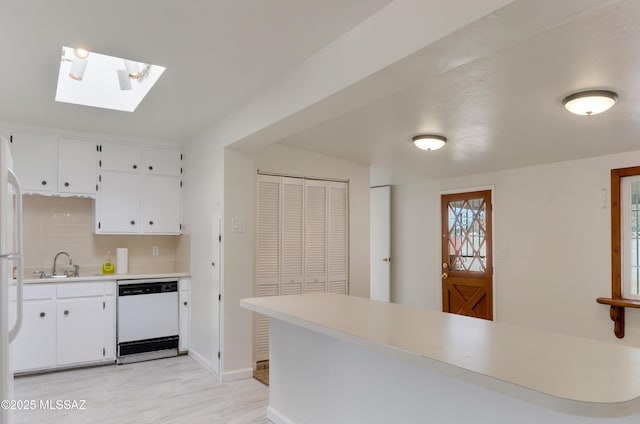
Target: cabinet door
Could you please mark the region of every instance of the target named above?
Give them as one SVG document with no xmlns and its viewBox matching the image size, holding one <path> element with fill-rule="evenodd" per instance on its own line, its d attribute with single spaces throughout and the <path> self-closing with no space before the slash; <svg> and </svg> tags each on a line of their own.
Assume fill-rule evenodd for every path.
<svg viewBox="0 0 640 424">
<path fill-rule="evenodd" d="M 145 175 L 144 179 L 143 208 L 143 231 L 146 233 L 160 233 L 179 234 L 181 231 L 181 181 L 180 177 Z"/>
<path fill-rule="evenodd" d="M 25 300 L 23 306 L 23 321 L 21 329 L 16 338 L 11 344 L 12 364 L 15 372 L 21 372 L 46 369 L 54 367 L 56 363 L 56 321 L 55 317 L 56 309 L 55 300 Z"/>
<path fill-rule="evenodd" d="M 128 173 L 119 172 L 103 171 L 101 174 L 101 180 L 97 205 L 98 211 L 98 227 L 95 232 L 102 233 L 139 233 L 142 227 L 140 222 L 141 216 L 141 175 Z"/>
<path fill-rule="evenodd" d="M 181 152 L 174 149 L 152 148 L 145 148 L 143 153 L 144 155 L 144 166 L 143 171 L 147 174 L 180 176 L 182 163 L 181 160 Z"/>
<path fill-rule="evenodd" d="M 96 144 L 81 140 L 61 139 L 58 146 L 58 184 L 57 188 L 59 193 L 80 194 L 85 194 L 91 196 L 96 196 L 97 170 L 97 153 Z"/>
<path fill-rule="evenodd" d="M 110 143 L 105 143 L 101 145 L 100 160 L 100 166 L 102 170 L 126 172 L 133 172 L 137 173 L 141 171 L 142 162 L 141 161 L 141 150 L 139 146 L 133 145 Z"/>
<path fill-rule="evenodd" d="M 55 192 L 56 188 L 57 143 L 55 138 L 47 135 L 14 134 L 12 138 L 12 153 L 15 171 L 22 185 L 24 191 L 29 192 L 36 192 L 45 194 Z"/>
<path fill-rule="evenodd" d="M 104 355 L 103 318 L 103 305 L 104 297 L 91 297 L 85 298 L 57 300 L 57 328 L 58 332 L 57 343 L 57 364 L 61 366 L 89 362 L 102 361 Z"/>
<path fill-rule="evenodd" d="M 188 290 L 181 290 L 179 293 L 179 300 L 180 304 L 179 311 L 179 351 L 185 351 L 189 349 L 189 319 L 190 297 Z"/>
</svg>

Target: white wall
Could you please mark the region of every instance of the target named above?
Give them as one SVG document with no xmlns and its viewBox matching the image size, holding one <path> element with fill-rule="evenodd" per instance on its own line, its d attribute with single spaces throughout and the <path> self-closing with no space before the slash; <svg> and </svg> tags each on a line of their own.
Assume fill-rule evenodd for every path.
<svg viewBox="0 0 640 424">
<path fill-rule="evenodd" d="M 610 169 L 638 165 L 640 161 L 640 151 L 464 177 L 396 186 L 392 190 L 392 301 L 441 310 L 440 191 L 479 186 L 494 185 L 494 228 L 496 321 L 532 327 L 590 338 L 616 342 L 608 307 L 595 302 L 596 297 L 611 295 L 610 258 L 610 212 L 609 203 Z M 626 309 L 626 336 L 620 343 L 640 347 L 640 310 Z M 604 208 L 603 195 L 607 200 Z"/>
<path fill-rule="evenodd" d="M 224 348 L 223 375 L 235 375 L 253 367 L 253 315 L 238 306 L 241 298 L 254 296 L 255 220 L 255 194 L 256 170 L 294 175 L 319 177 L 350 180 L 350 204 L 350 293 L 356 296 L 369 297 L 369 168 L 364 165 L 287 146 L 275 144 L 261 150 L 254 156 L 231 149 L 225 149 L 224 170 L 225 260 L 223 301 L 224 305 Z M 246 233 L 231 233 L 231 222 L 234 217 L 246 221 Z"/>
<path fill-rule="evenodd" d="M 225 264 L 224 269 L 223 310 L 223 378 L 249 372 L 253 370 L 252 349 L 252 315 L 238 306 L 242 298 L 253 297 L 254 263 L 254 226 L 255 170 L 253 157 L 227 148 L 224 152 L 224 235 L 224 248 Z M 231 226 L 233 218 L 244 220 L 245 232 L 231 232 Z"/>
</svg>

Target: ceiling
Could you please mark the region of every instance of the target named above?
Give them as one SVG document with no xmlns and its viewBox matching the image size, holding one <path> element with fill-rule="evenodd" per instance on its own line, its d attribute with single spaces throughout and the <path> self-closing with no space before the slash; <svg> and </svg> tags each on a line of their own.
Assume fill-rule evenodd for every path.
<svg viewBox="0 0 640 424">
<path fill-rule="evenodd" d="M 371 166 L 372 185 L 392 184 L 463 175 L 634 150 L 640 145 L 636 137 L 640 129 L 640 62 L 640 2 L 636 0 L 515 0 L 505 7 L 460 28 L 338 93 L 326 105 L 343 105 L 331 115 L 272 139 L 284 144 L 350 160 Z M 176 143 L 188 141 L 216 123 L 233 116 L 241 124 L 242 106 L 264 93 L 297 66 L 388 4 L 391 0 L 227 0 L 196 1 L 140 0 L 136 2 L 84 0 L 48 1 L 4 0 L 0 20 L 0 36 L 4 53 L 0 58 L 3 77 L 0 81 L 0 121 L 21 124 Z M 100 53 L 166 66 L 167 70 L 134 114 L 54 102 L 56 83 L 62 45 L 85 48 Z M 576 90 L 593 88 L 617 90 L 620 102 L 606 114 L 589 117 L 572 116 L 563 109 L 561 99 Z M 436 152 L 420 152 L 409 143 L 412 135 L 431 132 L 448 136 L 448 145 Z M 271 138 L 269 128 L 257 132 L 255 140 Z"/>
<path fill-rule="evenodd" d="M 418 83 L 284 139 L 281 143 L 372 165 L 372 186 L 471 174 L 640 149 L 640 1 L 604 2 L 601 8 L 577 15 L 559 25 L 547 28 L 525 39 L 515 41 L 497 50 L 423 80 Z M 592 88 L 611 89 L 619 93 L 619 103 L 607 113 L 589 117 L 575 116 L 565 111 L 561 102 L 564 96 L 579 90 Z M 409 141 L 417 133 L 434 133 L 444 135 L 450 140 L 443 149 L 433 152 L 418 151 Z M 445 51 L 465 36 L 468 27 L 437 42 L 438 51 Z M 430 45 L 428 53 L 435 57 L 437 51 Z M 496 24 L 487 19 L 486 28 Z"/>
<path fill-rule="evenodd" d="M 94 132 L 175 142 L 188 140 L 278 77 L 387 4 L 391 0 L 183 0 L 138 0 L 133 2 L 118 0 L 69 0 L 61 1 L 39 0 L 3 0 L 0 16 L 0 37 L 3 53 L 0 58 L 3 76 L 0 80 L 0 121 L 36 126 Z M 134 114 L 54 102 L 62 45 L 73 47 L 82 47 L 95 52 L 165 66 L 167 70 Z"/>
</svg>

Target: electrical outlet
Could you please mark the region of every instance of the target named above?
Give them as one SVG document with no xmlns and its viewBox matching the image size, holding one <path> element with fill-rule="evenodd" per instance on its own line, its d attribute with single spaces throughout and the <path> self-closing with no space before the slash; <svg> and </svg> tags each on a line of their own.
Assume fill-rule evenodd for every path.
<svg viewBox="0 0 640 424">
<path fill-rule="evenodd" d="M 159 254 L 159 246 L 152 246 L 152 255 L 154 256 L 158 256 Z"/>
</svg>

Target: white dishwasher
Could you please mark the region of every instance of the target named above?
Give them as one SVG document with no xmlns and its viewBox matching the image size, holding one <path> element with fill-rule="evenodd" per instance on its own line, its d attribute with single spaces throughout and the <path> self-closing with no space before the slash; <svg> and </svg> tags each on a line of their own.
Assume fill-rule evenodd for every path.
<svg viewBox="0 0 640 424">
<path fill-rule="evenodd" d="M 179 306 L 177 279 L 140 279 L 136 280 L 117 280 L 118 289 L 117 308 L 117 360 L 119 364 L 178 355 L 179 338 L 178 334 L 179 322 L 178 312 Z"/>
</svg>

